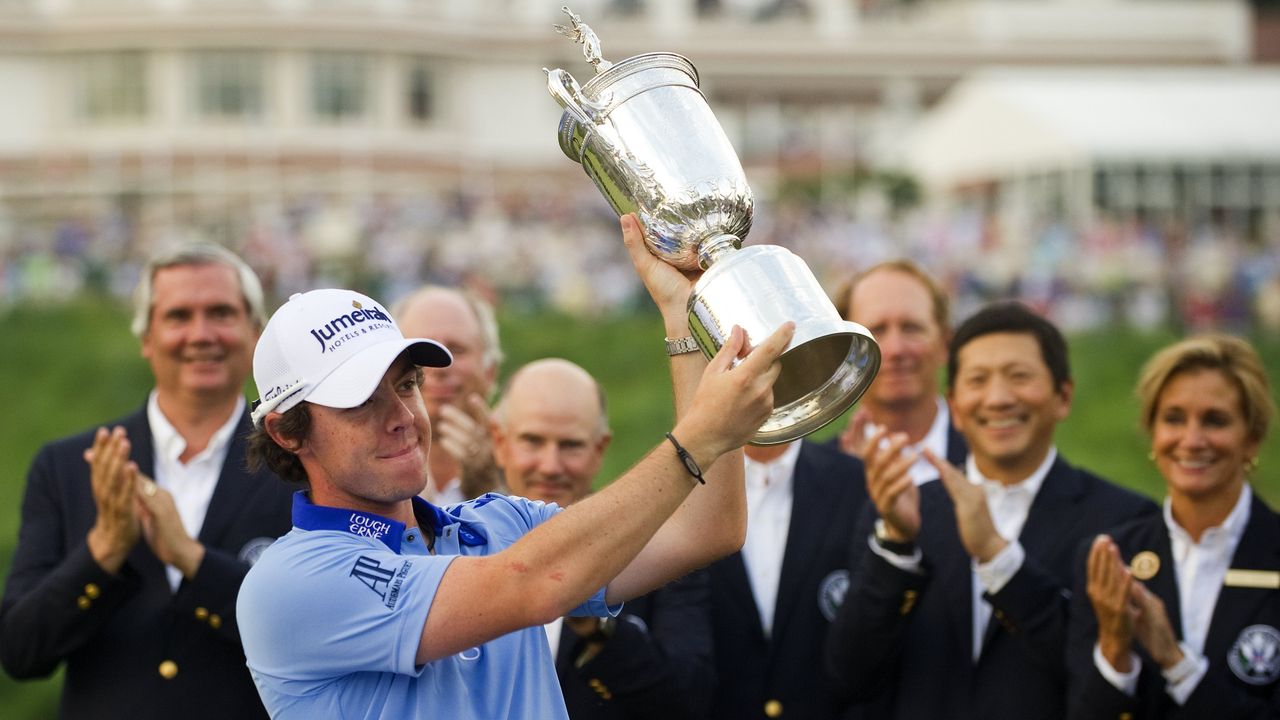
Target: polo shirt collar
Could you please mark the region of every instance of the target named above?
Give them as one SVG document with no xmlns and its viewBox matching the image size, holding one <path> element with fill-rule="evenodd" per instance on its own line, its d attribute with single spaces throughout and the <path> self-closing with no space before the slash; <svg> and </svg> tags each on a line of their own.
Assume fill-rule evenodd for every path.
<svg viewBox="0 0 1280 720">
<path fill-rule="evenodd" d="M 350 509 L 315 505 L 305 490 L 299 490 L 294 494 L 292 512 L 294 526 L 304 530 L 331 530 L 377 539 L 394 552 L 399 553 L 406 526 L 401 522 L 372 513 Z M 465 521 L 415 496 L 412 500 L 414 513 L 419 522 L 429 524 L 436 537 L 440 537 L 446 525 L 459 525 L 458 535 L 461 545 L 478 546 L 487 543 L 487 537 L 482 529 L 475 523 Z"/>
</svg>

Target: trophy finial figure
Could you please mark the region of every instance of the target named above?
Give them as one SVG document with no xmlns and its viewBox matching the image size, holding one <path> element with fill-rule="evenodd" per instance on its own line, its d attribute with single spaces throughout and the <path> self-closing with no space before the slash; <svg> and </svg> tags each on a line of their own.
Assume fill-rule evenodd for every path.
<svg viewBox="0 0 1280 720">
<path fill-rule="evenodd" d="M 596 68 L 597 74 L 612 68 L 612 63 L 602 58 L 600 41 L 597 35 L 586 23 L 582 22 L 581 17 L 573 12 L 568 6 L 562 6 L 562 10 L 570 19 L 571 26 L 555 25 L 554 29 L 560 34 L 582 44 L 585 60 Z"/>
</svg>

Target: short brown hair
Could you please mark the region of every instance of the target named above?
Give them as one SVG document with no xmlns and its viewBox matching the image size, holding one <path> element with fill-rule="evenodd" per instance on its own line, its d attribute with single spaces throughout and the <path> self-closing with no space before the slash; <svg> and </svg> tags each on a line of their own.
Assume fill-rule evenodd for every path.
<svg viewBox="0 0 1280 720">
<path fill-rule="evenodd" d="M 950 329 L 949 300 L 946 294 L 933 277 L 915 262 L 905 258 L 899 258 L 878 263 L 862 270 L 851 276 L 837 287 L 834 302 L 836 308 L 842 318 L 850 319 L 852 293 L 863 279 L 877 272 L 884 271 L 898 272 L 912 277 L 920 282 L 926 289 L 931 299 L 934 319 L 945 337 Z"/>
<path fill-rule="evenodd" d="M 1265 367 L 1254 348 L 1246 341 L 1238 337 L 1222 334 L 1205 334 L 1184 339 L 1160 350 L 1144 365 L 1138 379 L 1136 390 L 1141 409 L 1141 424 L 1149 434 L 1152 430 L 1160 394 L 1174 376 L 1187 371 L 1199 369 L 1217 370 L 1237 386 L 1240 396 L 1241 410 L 1251 438 L 1260 441 L 1264 438 L 1275 411 Z"/>
<path fill-rule="evenodd" d="M 265 466 L 287 482 L 309 486 L 309 480 L 301 462 L 295 453 L 280 446 L 266 431 L 265 421 L 253 429 L 248 437 L 247 462 L 249 469 L 255 472 Z M 301 402 L 281 415 L 281 418 L 275 429 L 285 437 L 301 442 L 305 440 L 310 430 L 311 422 L 309 403 Z"/>
</svg>

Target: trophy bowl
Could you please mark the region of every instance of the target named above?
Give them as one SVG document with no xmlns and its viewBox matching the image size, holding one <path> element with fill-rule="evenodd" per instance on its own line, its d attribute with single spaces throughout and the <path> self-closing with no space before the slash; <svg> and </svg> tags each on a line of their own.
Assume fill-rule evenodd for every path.
<svg viewBox="0 0 1280 720">
<path fill-rule="evenodd" d="M 864 327 L 842 319 L 804 261 L 778 245 L 741 247 L 752 221 L 753 199 L 740 161 L 700 90 L 697 71 L 688 59 L 673 53 L 646 53 L 613 64 L 602 59 L 594 32 L 565 7 L 573 25 L 556 29 L 583 44 L 584 55 L 598 73 L 582 87 L 565 69 L 547 70 L 548 90 L 564 110 L 557 133 L 562 151 L 582 167 L 617 214 L 637 213 L 650 251 L 679 270 L 704 270 L 688 300 L 689 327 L 700 349 L 709 359 L 720 349 L 735 324 L 743 328 L 754 345 L 787 321 L 796 322 L 796 333 L 780 360 L 781 371 L 774 385 L 774 410 L 751 441 L 756 445 L 779 444 L 808 435 L 842 414 L 861 397 L 877 373 L 880 362 L 879 346 Z"/>
</svg>

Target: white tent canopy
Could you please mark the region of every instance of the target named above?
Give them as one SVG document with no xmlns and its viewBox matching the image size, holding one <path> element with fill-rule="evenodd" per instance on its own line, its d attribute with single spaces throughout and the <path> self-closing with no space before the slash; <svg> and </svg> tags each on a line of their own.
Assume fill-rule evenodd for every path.
<svg viewBox="0 0 1280 720">
<path fill-rule="evenodd" d="M 1163 69 L 1000 69 L 981 72 L 960 82 L 922 121 L 907 143 L 908 163 L 928 186 L 947 187 L 969 182 L 1005 179 L 1029 173 L 1083 169 L 1100 164 L 1245 163 L 1280 162 L 1280 70 L 1227 68 Z"/>
</svg>

